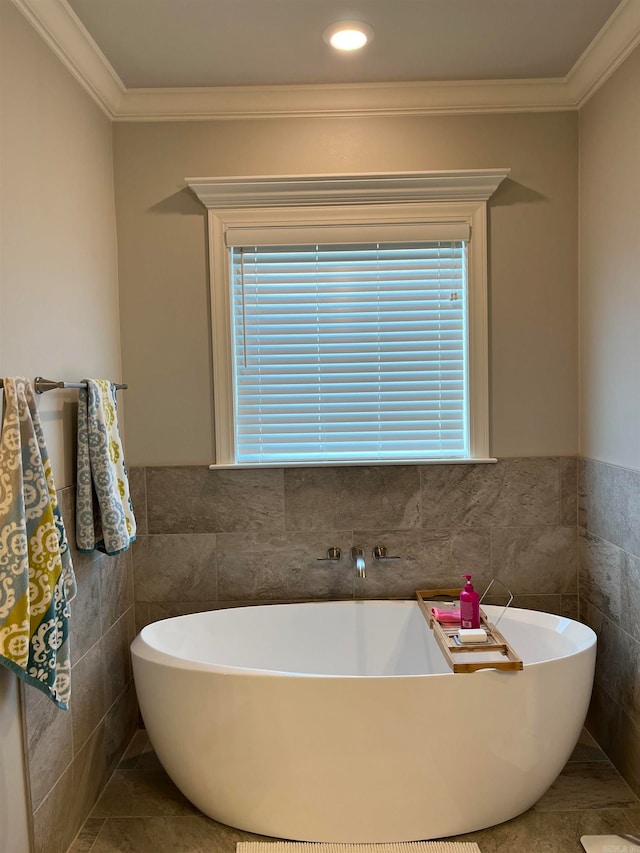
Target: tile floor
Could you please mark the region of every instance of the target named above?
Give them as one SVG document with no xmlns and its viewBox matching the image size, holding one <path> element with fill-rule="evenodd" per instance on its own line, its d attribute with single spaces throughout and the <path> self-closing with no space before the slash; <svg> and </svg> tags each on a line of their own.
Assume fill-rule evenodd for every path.
<svg viewBox="0 0 640 853">
<path fill-rule="evenodd" d="M 182 796 L 169 779 L 156 758 L 144 731 L 138 731 L 100 799 L 68 853 L 230 853 L 235 853 L 235 842 L 261 838 L 218 823 L 203 816 Z M 640 801 L 585 730 L 569 762 L 556 782 L 532 809 L 509 822 L 450 840 L 476 841 L 484 853 L 583 853 L 579 840 L 582 835 L 613 834 L 640 835 Z"/>
</svg>

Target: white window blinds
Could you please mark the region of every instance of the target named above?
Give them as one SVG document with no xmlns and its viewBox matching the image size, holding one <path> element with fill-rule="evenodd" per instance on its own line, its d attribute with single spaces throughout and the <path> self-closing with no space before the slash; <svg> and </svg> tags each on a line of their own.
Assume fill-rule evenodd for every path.
<svg viewBox="0 0 640 853">
<path fill-rule="evenodd" d="M 423 242 L 231 246 L 232 303 L 235 394 L 235 454 L 237 463 L 392 461 L 468 457 L 466 305 L 466 241 L 434 240 Z"/>
</svg>

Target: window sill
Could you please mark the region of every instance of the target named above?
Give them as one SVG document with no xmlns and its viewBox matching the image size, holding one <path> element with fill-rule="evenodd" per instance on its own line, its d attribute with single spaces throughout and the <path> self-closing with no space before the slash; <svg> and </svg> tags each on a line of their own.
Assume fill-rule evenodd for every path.
<svg viewBox="0 0 640 853">
<path fill-rule="evenodd" d="M 330 461 L 305 461 L 283 462 L 251 463 L 213 463 L 209 465 L 209 470 L 224 470 L 270 468 L 342 467 L 403 466 L 447 465 L 458 464 L 493 464 L 498 462 L 497 458 L 452 458 L 450 459 L 420 459 L 386 460 Z"/>
</svg>

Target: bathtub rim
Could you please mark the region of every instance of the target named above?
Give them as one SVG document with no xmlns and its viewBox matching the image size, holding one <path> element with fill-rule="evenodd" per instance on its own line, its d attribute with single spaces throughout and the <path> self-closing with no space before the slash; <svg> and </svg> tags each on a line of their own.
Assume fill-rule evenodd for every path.
<svg viewBox="0 0 640 853">
<path fill-rule="evenodd" d="M 282 608 L 327 605 L 355 605 L 400 606 L 419 605 L 415 599 L 364 599 L 360 600 L 346 599 L 342 600 L 314 601 L 248 605 L 200 611 L 157 620 L 142 628 L 130 645 L 132 657 L 137 657 L 147 662 L 197 672 L 245 677 L 255 676 L 325 680 L 361 680 L 416 679 L 452 676 L 456 674 L 451 670 L 444 672 L 404 674 L 362 674 L 314 673 L 239 666 L 201 661 L 171 653 L 152 644 L 144 635 L 148 628 L 167 622 L 174 622 L 208 614 L 226 612 L 230 610 L 262 608 Z M 569 625 L 575 625 L 584 636 L 584 641 L 578 646 L 563 654 L 524 664 L 526 670 L 587 653 L 597 644 L 597 634 L 587 625 L 574 619 L 543 611 L 509 607 L 509 614 L 525 614 L 524 622 L 531 624 L 549 619 L 557 625 L 565 622 Z M 504 608 L 500 605 L 482 605 L 488 616 L 497 619 Z M 500 671 L 490 667 L 473 673 L 499 673 L 503 675 L 513 675 L 518 673 Z"/>
</svg>

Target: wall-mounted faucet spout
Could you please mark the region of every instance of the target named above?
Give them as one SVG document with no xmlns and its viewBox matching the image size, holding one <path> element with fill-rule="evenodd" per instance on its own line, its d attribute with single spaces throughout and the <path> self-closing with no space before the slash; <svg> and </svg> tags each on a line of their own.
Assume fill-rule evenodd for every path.
<svg viewBox="0 0 640 853">
<path fill-rule="evenodd" d="M 354 561 L 356 565 L 356 569 L 357 577 L 362 578 L 366 577 L 365 557 L 363 548 L 354 545 L 351 549 L 351 557 Z"/>
</svg>

